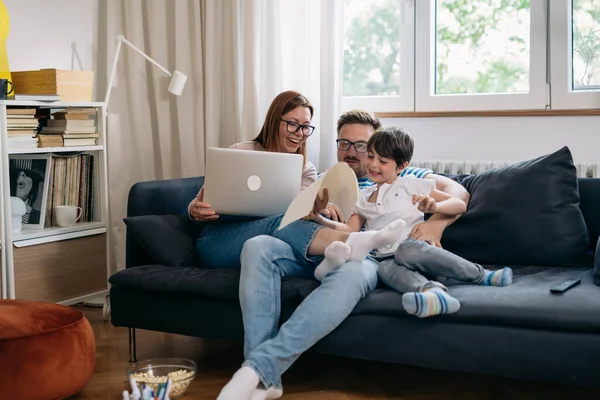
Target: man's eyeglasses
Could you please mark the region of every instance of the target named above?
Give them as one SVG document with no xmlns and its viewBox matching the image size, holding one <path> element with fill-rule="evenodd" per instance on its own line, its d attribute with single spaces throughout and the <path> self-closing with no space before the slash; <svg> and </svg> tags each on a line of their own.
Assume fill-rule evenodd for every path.
<svg viewBox="0 0 600 400">
<path fill-rule="evenodd" d="M 314 132 L 315 128 L 314 126 L 306 125 L 302 125 L 296 122 L 281 119 L 281 121 L 286 123 L 286 130 L 290 133 L 295 133 L 299 131 L 301 129 L 303 135 L 308 137 L 309 136 Z"/>
<path fill-rule="evenodd" d="M 363 141 L 360 141 L 354 142 L 344 139 L 337 139 L 336 142 L 337 144 L 337 148 L 340 150 L 345 151 L 349 150 L 351 146 L 354 146 L 355 151 L 358 153 L 363 153 L 367 152 L 368 146 L 367 147 L 367 142 Z"/>
</svg>

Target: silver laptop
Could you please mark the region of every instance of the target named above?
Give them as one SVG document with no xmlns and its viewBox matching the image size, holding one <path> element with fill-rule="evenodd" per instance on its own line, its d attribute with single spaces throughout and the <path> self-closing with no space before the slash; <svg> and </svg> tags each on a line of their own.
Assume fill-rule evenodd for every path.
<svg viewBox="0 0 600 400">
<path fill-rule="evenodd" d="M 207 148 L 204 190 L 204 201 L 210 205 L 218 214 L 253 216 L 261 217 L 285 213 L 292 200 L 300 194 L 303 169 L 303 155 L 294 154 L 222 148 Z"/>
</svg>

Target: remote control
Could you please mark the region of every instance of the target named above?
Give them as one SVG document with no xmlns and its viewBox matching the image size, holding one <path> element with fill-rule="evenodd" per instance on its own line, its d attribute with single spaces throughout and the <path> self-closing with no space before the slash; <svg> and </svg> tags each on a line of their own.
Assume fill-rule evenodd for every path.
<svg viewBox="0 0 600 400">
<path fill-rule="evenodd" d="M 580 284 L 581 280 L 582 279 L 569 279 L 551 288 L 550 293 L 561 294 L 574 287 Z"/>
</svg>

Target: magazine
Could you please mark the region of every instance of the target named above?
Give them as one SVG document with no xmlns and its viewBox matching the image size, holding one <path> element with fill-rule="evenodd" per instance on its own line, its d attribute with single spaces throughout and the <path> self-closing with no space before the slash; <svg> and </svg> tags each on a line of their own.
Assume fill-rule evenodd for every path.
<svg viewBox="0 0 600 400">
<path fill-rule="evenodd" d="M 326 188 L 329 199 L 329 202 L 337 206 L 346 219 L 350 217 L 357 203 L 359 191 L 357 179 L 353 170 L 344 162 L 338 162 L 323 174 L 321 177 L 294 199 L 288 208 L 280 224 L 279 229 L 281 229 L 293 222 L 303 218 L 310 214 L 317 196 L 323 198 L 323 192 Z"/>
</svg>

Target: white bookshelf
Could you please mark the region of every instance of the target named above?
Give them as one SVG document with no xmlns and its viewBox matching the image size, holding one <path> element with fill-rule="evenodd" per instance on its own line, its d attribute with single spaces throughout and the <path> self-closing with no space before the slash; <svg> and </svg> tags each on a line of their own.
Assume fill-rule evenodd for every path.
<svg viewBox="0 0 600 400">
<path fill-rule="evenodd" d="M 91 152 L 95 151 L 104 150 L 104 146 L 100 145 L 93 146 L 81 146 L 61 147 L 39 148 L 13 148 L 8 150 L 9 155 L 16 154 L 33 154 L 56 153 L 85 152 Z"/>
<path fill-rule="evenodd" d="M 82 287 L 90 287 L 89 293 L 80 293 L 70 298 L 61 298 L 57 302 L 63 304 L 70 304 L 104 295 L 108 292 L 108 260 L 110 260 L 108 220 L 108 191 L 106 141 L 105 104 L 101 102 L 61 102 L 0 100 L 0 230 L 1 261 L 0 278 L 0 299 L 21 299 L 18 288 L 36 279 L 34 272 L 28 272 L 26 283 L 15 282 L 20 266 L 15 259 L 15 252 L 19 252 L 19 259 L 28 259 L 28 251 L 36 254 L 36 267 L 32 271 L 40 271 L 37 285 L 47 287 L 56 283 L 50 279 L 44 280 L 44 253 L 40 256 L 39 246 L 64 243 L 68 240 L 95 237 L 100 239 L 106 250 L 106 263 L 102 267 L 102 271 L 94 270 L 92 274 L 98 283 L 98 278 L 102 273 L 103 287 L 86 285 L 86 274 L 90 274 L 89 265 L 87 272 L 75 267 L 73 273 L 81 276 L 70 276 L 71 282 L 76 284 L 78 279 L 83 282 Z M 22 231 L 11 231 L 10 180 L 9 161 L 12 155 L 47 154 L 64 155 L 68 153 L 90 154 L 94 155 L 94 172 L 95 186 L 94 209 L 95 221 L 78 223 L 71 227 L 58 227 L 34 228 L 23 225 Z M 89 146 L 41 148 L 8 148 L 7 111 L 12 106 L 22 106 L 56 109 L 70 107 L 95 108 L 98 134 L 97 145 Z M 48 255 L 48 269 L 61 264 L 60 257 L 64 257 L 64 265 L 73 264 L 67 246 L 61 246 L 61 253 Z M 77 249 L 76 253 L 81 257 L 85 250 Z M 69 276 L 70 270 L 60 271 L 65 276 Z"/>
</svg>

